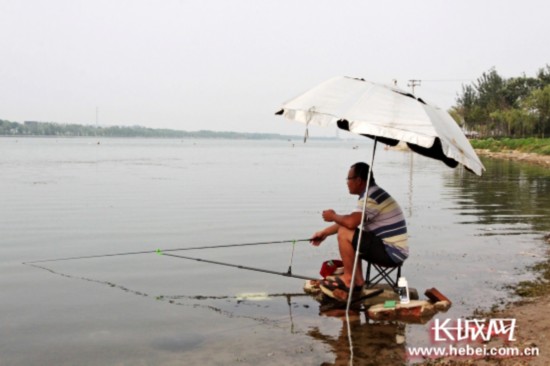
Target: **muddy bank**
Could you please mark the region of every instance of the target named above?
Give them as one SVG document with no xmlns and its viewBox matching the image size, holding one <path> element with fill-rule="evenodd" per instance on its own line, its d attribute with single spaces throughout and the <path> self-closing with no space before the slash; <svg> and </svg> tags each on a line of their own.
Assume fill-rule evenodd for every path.
<svg viewBox="0 0 550 366">
<path fill-rule="evenodd" d="M 545 167 L 550 168 L 550 155 L 543 155 L 512 150 L 494 152 L 487 149 L 474 149 L 476 153 L 480 156 L 486 156 L 492 158 L 520 161 Z M 394 147 L 385 146 L 386 151 L 387 150 L 410 151 L 406 144 L 401 143 Z"/>
<path fill-rule="evenodd" d="M 505 365 L 550 365 L 550 316 L 548 316 L 550 309 L 550 250 L 549 248 L 545 260 L 535 265 L 532 269 L 537 275 L 536 280 L 521 282 L 511 289 L 521 296 L 524 296 L 524 300 L 514 303 L 509 304 L 505 309 L 484 315 L 489 318 L 509 318 L 516 319 L 517 323 L 516 329 L 517 341 L 513 342 L 513 346 L 523 349 L 530 347 L 536 347 L 539 351 L 539 355 L 531 358 L 519 357 L 507 359 L 493 360 L 492 364 Z M 545 235 L 543 239 L 546 243 L 550 244 L 550 233 Z"/>
<path fill-rule="evenodd" d="M 515 335 L 517 340 L 507 345 L 521 349 L 537 347 L 540 355 L 533 357 L 517 356 L 519 357 L 471 359 L 461 358 L 443 358 L 425 361 L 421 365 L 445 365 L 449 366 L 460 365 L 500 365 L 504 366 L 527 365 L 545 366 L 550 364 L 550 311 L 550 249 L 544 261 L 536 265 L 533 269 L 538 275 L 537 280 L 520 283 L 510 288 L 521 296 L 525 296 L 523 300 L 508 304 L 504 309 L 488 312 L 481 312 L 471 317 L 479 319 L 487 318 L 498 319 L 516 319 Z M 550 168 L 550 156 L 526 153 L 516 151 L 492 152 L 488 150 L 476 149 L 478 155 L 501 159 L 520 161 Z M 542 239 L 550 245 L 550 232 Z M 486 346 L 490 347 L 500 347 L 491 340 Z"/>
<path fill-rule="evenodd" d="M 490 341 L 483 344 L 477 344 L 476 346 L 484 345 L 489 348 L 494 347 L 513 347 L 521 350 L 537 348 L 540 355 L 531 357 L 522 356 L 510 357 L 493 357 L 481 358 L 451 357 L 425 361 L 420 365 L 429 366 L 482 365 L 518 366 L 522 365 L 545 366 L 550 365 L 550 319 L 547 315 L 550 308 L 550 295 L 545 295 L 537 298 L 523 301 L 519 303 L 511 304 L 505 309 L 484 316 L 476 314 L 475 318 L 481 319 L 485 318 L 500 319 L 516 319 L 515 336 L 516 340 L 512 342 L 506 343 L 499 339 Z"/>
<path fill-rule="evenodd" d="M 514 347 L 519 350 L 538 349 L 538 355 L 532 357 L 520 356 L 503 358 L 499 357 L 489 357 L 480 359 L 448 357 L 425 361 L 421 364 L 427 366 L 445 365 L 449 366 L 460 365 L 500 365 L 504 366 L 527 365 L 545 366 L 550 364 L 550 318 L 549 314 L 550 310 L 550 248 L 547 252 L 546 259 L 532 267 L 537 276 L 534 280 L 521 282 L 509 289 L 524 297 L 523 300 L 507 304 L 504 309 L 489 311 L 480 311 L 473 314 L 472 319 L 516 319 L 515 334 L 516 341 L 505 343 L 500 339 L 492 340 L 485 344 L 488 347 Z M 550 245 L 550 232 L 542 239 Z"/>
<path fill-rule="evenodd" d="M 530 153 L 526 153 L 518 151 L 510 151 L 492 152 L 486 149 L 475 149 L 476 153 L 479 155 L 494 158 L 512 160 L 521 161 L 542 166 L 550 168 L 550 155 L 542 155 Z"/>
</svg>

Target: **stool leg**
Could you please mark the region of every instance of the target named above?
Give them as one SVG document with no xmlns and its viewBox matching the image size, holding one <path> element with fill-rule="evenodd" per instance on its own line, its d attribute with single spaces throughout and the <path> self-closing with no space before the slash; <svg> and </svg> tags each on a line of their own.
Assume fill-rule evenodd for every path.
<svg viewBox="0 0 550 366">
<path fill-rule="evenodd" d="M 397 293 L 397 287 L 398 281 L 401 276 L 402 265 L 394 267 L 383 267 L 370 262 L 367 262 L 366 278 L 365 279 L 366 287 L 369 288 L 379 283 L 384 280 Z M 377 273 L 371 277 L 372 274 L 371 269 L 373 265 Z M 395 280 L 392 278 L 392 274 L 395 270 L 396 275 Z"/>
<path fill-rule="evenodd" d="M 366 286 L 367 288 L 370 286 L 371 280 L 371 276 L 370 278 L 371 272 L 371 263 L 369 262 L 367 262 L 366 278 Z"/>
</svg>

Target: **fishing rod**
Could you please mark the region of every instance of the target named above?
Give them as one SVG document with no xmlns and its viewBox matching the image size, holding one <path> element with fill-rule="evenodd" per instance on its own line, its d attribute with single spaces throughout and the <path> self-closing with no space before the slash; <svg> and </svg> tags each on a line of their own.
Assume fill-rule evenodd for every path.
<svg viewBox="0 0 550 366">
<path fill-rule="evenodd" d="M 67 261 L 72 260 L 85 259 L 109 257 L 120 256 L 144 254 L 149 254 L 153 253 L 181 251 L 192 250 L 196 250 L 220 248 L 237 247 L 243 246 L 264 245 L 273 244 L 292 243 L 310 241 L 310 239 L 298 239 L 296 240 L 288 240 L 265 242 L 246 243 L 230 244 L 208 246 L 196 247 L 191 247 L 170 249 L 166 249 L 162 250 L 160 249 L 143 251 L 139 251 L 118 253 L 94 255 L 70 257 L 40 260 L 25 262 L 22 264 L 30 264 L 50 262 Z"/>
<path fill-rule="evenodd" d="M 259 268 L 245 266 L 216 261 L 193 257 L 171 254 L 164 253 L 160 250 L 157 254 L 161 255 L 191 260 L 208 263 L 222 265 L 237 268 L 254 271 L 265 273 L 272 274 L 301 279 L 310 280 L 318 280 L 318 278 L 309 277 L 300 275 L 292 274 L 290 270 L 286 272 L 280 272 Z"/>
</svg>

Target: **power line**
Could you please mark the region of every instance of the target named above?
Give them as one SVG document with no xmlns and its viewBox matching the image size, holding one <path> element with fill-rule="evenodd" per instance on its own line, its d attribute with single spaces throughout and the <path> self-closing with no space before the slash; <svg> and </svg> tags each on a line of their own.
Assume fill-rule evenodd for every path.
<svg viewBox="0 0 550 366">
<path fill-rule="evenodd" d="M 423 79 L 420 81 L 425 82 L 470 82 L 473 80 L 469 79 Z"/>
</svg>

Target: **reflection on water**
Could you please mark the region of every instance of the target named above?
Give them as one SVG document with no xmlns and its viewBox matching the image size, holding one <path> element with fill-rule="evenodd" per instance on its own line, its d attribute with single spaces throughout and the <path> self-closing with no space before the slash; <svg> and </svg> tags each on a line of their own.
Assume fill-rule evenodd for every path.
<svg viewBox="0 0 550 366">
<path fill-rule="evenodd" d="M 349 314 L 349 328 L 346 319 L 345 310 L 333 310 L 320 315 L 341 319 L 341 329 L 338 336 L 326 335 L 317 327 L 313 327 L 307 332 L 308 336 L 329 346 L 335 355 L 335 362 L 324 362 L 320 365 L 346 365 L 350 364 L 357 365 L 391 365 L 402 364 L 406 358 L 405 324 L 397 322 L 373 322 L 364 317 L 365 313 Z M 351 330 L 351 348 L 349 334 Z"/>
<path fill-rule="evenodd" d="M 483 159 L 487 171 L 481 179 L 472 176 L 462 171 L 458 178 L 454 176 L 445 183 L 447 187 L 458 188 L 451 197 L 457 204 L 458 215 L 465 216 L 464 224 L 475 223 L 479 225 L 487 225 L 489 230 L 482 235 L 517 235 L 535 232 L 546 232 L 550 230 L 550 223 L 548 219 L 550 200 L 550 171 L 544 168 L 507 161 L 491 159 Z"/>
<path fill-rule="evenodd" d="M 325 225 L 319 213 L 328 207 L 343 212 L 355 206 L 355 199 L 347 194 L 344 178 L 352 162 L 370 160 L 370 146 L 353 149 L 357 142 L 312 142 L 305 145 L 279 141 L 104 140 L 100 145 L 88 139 L 0 139 L 0 179 L 1 285 L 3 296 L 0 313 L 7 314 L 0 329 L 0 362 L 12 365 L 73 364 L 186 364 L 347 364 L 350 357 L 347 328 L 339 317 L 320 313 L 318 302 L 301 293 L 304 281 L 149 254 L 40 264 L 41 268 L 20 265 L 31 260 L 112 253 L 305 238 Z M 374 169 L 377 182 L 394 196 L 405 209 L 411 237 L 411 255 L 402 270 L 410 285 L 421 293 L 434 286 L 453 301 L 453 308 L 441 317 L 465 317 L 478 307 L 487 308 L 510 295 L 502 288 L 533 276 L 523 268 L 540 260 L 545 249 L 540 238 L 550 230 L 550 170 L 512 162 L 482 159 L 488 170 L 481 179 L 461 169 L 450 170 L 439 162 L 401 152 L 378 149 Z M 200 251 L 198 257 L 285 273 L 293 254 L 293 272 L 316 277 L 322 262 L 339 255 L 333 237 L 317 249 L 306 243 L 296 244 L 294 255 L 290 244 Z M 367 364 L 383 359 L 386 364 L 396 364 L 405 359 L 407 346 L 429 345 L 428 326 L 368 322 L 363 313 L 351 323 L 355 364 Z"/>
</svg>

